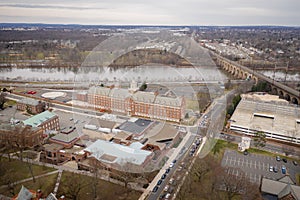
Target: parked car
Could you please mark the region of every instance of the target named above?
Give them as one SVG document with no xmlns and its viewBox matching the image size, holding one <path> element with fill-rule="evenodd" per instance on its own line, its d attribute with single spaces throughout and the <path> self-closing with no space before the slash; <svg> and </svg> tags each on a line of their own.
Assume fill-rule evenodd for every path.
<svg viewBox="0 0 300 200">
<path fill-rule="evenodd" d="M 36 94 L 36 91 L 28 91 L 27 94 Z"/>
<path fill-rule="evenodd" d="M 161 185 L 162 181 L 162 179 L 160 179 L 157 183 L 157 185 Z"/>
<path fill-rule="evenodd" d="M 165 179 L 167 175 L 165 174 L 163 174 L 161 178 L 161 179 Z"/>
<path fill-rule="evenodd" d="M 170 168 L 167 168 L 165 174 L 166 172 L 166 174 L 170 172 Z"/>
<path fill-rule="evenodd" d="M 169 167 L 172 168 L 174 165 L 174 163 L 170 163 Z"/>
<path fill-rule="evenodd" d="M 276 161 L 280 161 L 281 160 L 280 156 L 276 156 Z"/>
<path fill-rule="evenodd" d="M 152 191 L 154 193 L 158 190 L 158 186 L 155 186 Z"/>
<path fill-rule="evenodd" d="M 166 185 L 164 189 L 165 192 L 167 192 L 169 188 L 169 185 Z"/>
<path fill-rule="evenodd" d="M 246 149 L 243 153 L 244 155 L 248 155 L 248 151 Z"/>
<path fill-rule="evenodd" d="M 286 163 L 287 163 L 287 159 L 283 158 L 282 161 Z"/>
<path fill-rule="evenodd" d="M 162 193 L 164 194 L 161 194 L 159 198 L 162 199 L 164 199 L 166 195 L 166 193 Z"/>
<path fill-rule="evenodd" d="M 283 165 L 281 169 L 282 170 L 282 174 L 286 174 L 286 167 Z"/>
<path fill-rule="evenodd" d="M 170 184 L 172 185 L 174 182 L 174 178 L 171 178 L 169 181 Z"/>
<path fill-rule="evenodd" d="M 297 161 L 293 161 L 293 163 L 296 167 L 298 165 Z"/>
<path fill-rule="evenodd" d="M 169 193 L 167 193 L 165 197 L 165 199 L 170 199 L 168 198 L 172 195 Z"/>
<path fill-rule="evenodd" d="M 274 166 L 273 169 L 273 170 L 276 174 L 278 172 L 278 168 Z"/>
<path fill-rule="evenodd" d="M 273 166 L 270 166 L 269 169 L 270 172 L 273 172 Z"/>
</svg>

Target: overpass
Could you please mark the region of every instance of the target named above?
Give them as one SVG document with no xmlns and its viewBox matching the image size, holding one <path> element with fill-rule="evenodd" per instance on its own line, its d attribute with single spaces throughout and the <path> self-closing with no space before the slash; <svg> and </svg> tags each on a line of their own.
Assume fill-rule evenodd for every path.
<svg viewBox="0 0 300 200">
<path fill-rule="evenodd" d="M 217 63 L 220 66 L 226 71 L 230 73 L 234 76 L 240 79 L 251 79 L 255 81 L 256 83 L 260 80 L 264 81 L 270 84 L 271 86 L 272 94 L 281 96 L 279 98 L 283 98 L 292 103 L 298 105 L 300 102 L 300 92 L 281 83 L 267 77 L 260 73 L 250 69 L 235 62 L 225 58 L 217 54 L 212 52 L 212 54 L 216 57 Z"/>
</svg>

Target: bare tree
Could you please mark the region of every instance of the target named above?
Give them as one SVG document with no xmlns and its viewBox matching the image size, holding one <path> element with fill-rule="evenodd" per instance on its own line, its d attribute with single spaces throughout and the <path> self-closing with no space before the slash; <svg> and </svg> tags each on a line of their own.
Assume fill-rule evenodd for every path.
<svg viewBox="0 0 300 200">
<path fill-rule="evenodd" d="M 245 187 L 245 192 L 243 193 L 242 198 L 244 200 L 261 200 L 263 199 L 260 192 L 259 188 L 256 184 L 252 183 L 249 180 L 246 189 Z"/>
<path fill-rule="evenodd" d="M 79 195 L 82 190 L 90 184 L 86 179 L 83 179 L 81 175 L 71 173 L 71 174 L 66 175 L 63 181 L 62 187 L 61 188 L 61 192 L 69 199 L 75 200 L 79 200 L 80 199 Z"/>
<path fill-rule="evenodd" d="M 219 184 L 218 186 L 220 190 L 224 191 L 226 196 L 228 200 L 232 200 L 235 197 L 243 193 L 246 189 L 248 184 L 248 180 L 247 180 L 245 175 L 243 171 L 240 170 L 235 168 L 226 168 L 224 171 L 225 172 L 218 175 L 218 180 Z M 235 171 L 237 170 L 238 174 L 234 174 L 230 173 L 231 169 L 233 171 L 232 169 Z"/>
<path fill-rule="evenodd" d="M 203 179 L 205 175 L 212 171 L 216 168 L 216 163 L 215 163 L 213 158 L 212 157 L 208 155 L 203 159 L 196 159 L 196 160 L 192 169 L 191 173 L 196 177 L 197 177 L 197 181 L 199 182 Z"/>
<path fill-rule="evenodd" d="M 187 176 L 185 180 L 185 181 L 181 187 L 179 193 L 178 191 L 177 198 L 180 200 L 188 199 L 187 198 L 189 193 L 190 195 L 191 191 L 191 187 L 192 181 L 190 176 Z"/>
<path fill-rule="evenodd" d="M 6 101 L 6 97 L 5 99 L 6 93 L 4 92 L 0 92 L 0 109 L 3 110 L 4 109 L 4 105 Z"/>
<path fill-rule="evenodd" d="M 93 199 L 97 199 L 98 197 L 97 189 L 99 185 L 99 179 L 101 174 L 100 173 L 100 167 L 101 169 L 100 163 L 99 161 L 95 159 L 91 159 L 89 163 L 90 167 L 91 167 L 91 171 L 93 174 L 93 176 L 91 180 L 92 191 L 93 195 Z"/>
</svg>

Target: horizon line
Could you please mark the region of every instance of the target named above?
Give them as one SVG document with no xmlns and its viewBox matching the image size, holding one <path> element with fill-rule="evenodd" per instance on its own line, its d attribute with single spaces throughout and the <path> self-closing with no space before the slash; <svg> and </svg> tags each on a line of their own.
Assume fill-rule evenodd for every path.
<svg viewBox="0 0 300 200">
<path fill-rule="evenodd" d="M 197 25 L 179 24 L 175 25 L 169 24 L 155 24 L 157 25 L 151 24 L 87 24 L 67 23 L 51 23 L 33 22 L 0 22 L 0 25 L 6 24 L 6 25 L 10 24 L 37 25 L 52 25 L 71 26 L 121 26 L 131 26 L 140 27 L 138 26 L 145 27 L 192 27 L 288 27 L 299 28 L 300 26 L 300 25 L 281 25 L 263 24 L 259 24 L 239 25 Z"/>
</svg>

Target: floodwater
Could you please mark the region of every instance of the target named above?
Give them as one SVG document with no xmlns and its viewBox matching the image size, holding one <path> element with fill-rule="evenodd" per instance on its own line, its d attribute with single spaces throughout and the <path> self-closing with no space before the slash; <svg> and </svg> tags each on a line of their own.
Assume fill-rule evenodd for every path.
<svg viewBox="0 0 300 200">
<path fill-rule="evenodd" d="M 269 71 L 261 70 L 263 71 L 259 71 L 259 72 L 272 79 L 274 78 L 274 80 L 282 82 L 283 81 L 295 81 L 299 82 L 300 80 L 300 73 L 298 72 L 292 72 L 294 73 L 290 72 L 286 73 L 285 71 Z"/>
<path fill-rule="evenodd" d="M 79 82 L 110 81 L 128 81 L 132 80 L 149 82 L 164 81 L 174 81 L 178 82 L 183 81 L 223 81 L 227 80 L 226 75 L 221 72 L 217 67 L 200 67 L 178 68 L 168 66 L 150 65 L 145 65 L 143 66 L 121 68 L 114 70 L 107 67 L 85 67 L 45 68 L 47 67 L 39 68 L 0 68 L 0 79 L 3 80 L 28 81 L 54 81 Z"/>
</svg>

